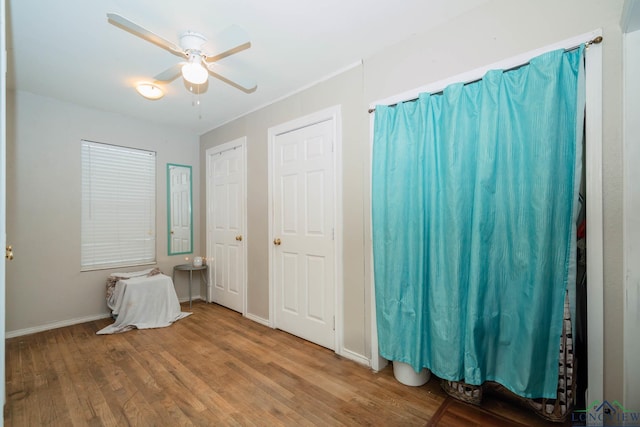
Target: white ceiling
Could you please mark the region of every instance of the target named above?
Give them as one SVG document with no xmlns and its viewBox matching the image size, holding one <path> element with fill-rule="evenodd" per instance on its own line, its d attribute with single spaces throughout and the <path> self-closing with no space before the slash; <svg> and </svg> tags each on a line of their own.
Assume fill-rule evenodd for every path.
<svg viewBox="0 0 640 427">
<path fill-rule="evenodd" d="M 12 88 L 141 119 L 185 128 L 200 134 L 297 91 L 369 57 L 380 49 L 430 29 L 489 0 L 401 0 L 396 2 L 376 0 L 57 0 L 7 0 L 8 86 Z M 180 33 L 188 30 L 200 32 L 215 44 L 215 35 L 234 23 L 250 34 L 251 48 L 220 60 L 221 64 L 253 77 L 258 84 L 256 92 L 248 94 L 210 76 L 207 91 L 198 97 L 190 93 L 181 77 L 165 86 L 166 95 L 158 101 L 147 101 L 134 90 L 135 83 L 142 80 L 153 80 L 154 76 L 180 61 L 178 57 L 109 23 L 105 14 L 115 12 L 177 45 Z"/>
</svg>

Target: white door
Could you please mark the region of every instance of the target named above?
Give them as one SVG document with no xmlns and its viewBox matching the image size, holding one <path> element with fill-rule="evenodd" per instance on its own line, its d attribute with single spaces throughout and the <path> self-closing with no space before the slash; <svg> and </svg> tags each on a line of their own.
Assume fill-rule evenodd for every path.
<svg viewBox="0 0 640 427">
<path fill-rule="evenodd" d="M 245 262 L 246 256 L 245 247 L 246 243 L 245 226 L 245 147 L 244 138 L 233 142 L 207 150 L 207 258 L 211 264 L 210 271 L 208 300 L 245 314 Z"/>
<path fill-rule="evenodd" d="M 191 169 L 183 166 L 179 166 L 169 165 L 169 172 L 170 186 L 171 210 L 170 214 L 171 220 L 171 253 L 187 253 L 191 252 L 191 207 L 190 201 L 191 193 Z"/>
<path fill-rule="evenodd" d="M 335 347 L 335 330 L 334 306 L 335 292 L 334 197 L 333 122 L 328 120 L 320 123 L 277 135 L 272 147 L 273 245 L 273 270 L 275 309 L 275 327 L 331 349 Z"/>
</svg>

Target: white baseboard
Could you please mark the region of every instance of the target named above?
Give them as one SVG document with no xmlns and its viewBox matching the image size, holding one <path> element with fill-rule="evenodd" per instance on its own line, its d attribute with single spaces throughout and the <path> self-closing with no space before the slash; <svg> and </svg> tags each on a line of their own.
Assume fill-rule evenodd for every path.
<svg viewBox="0 0 640 427">
<path fill-rule="evenodd" d="M 250 313 L 248 313 L 244 316 L 247 318 L 251 320 L 261 324 L 265 326 L 270 327 L 269 325 L 269 321 L 268 320 Z"/>
<path fill-rule="evenodd" d="M 5 338 L 12 338 L 59 328 L 93 321 L 111 317 L 111 313 L 106 313 L 97 315 L 80 318 L 71 319 L 42 325 L 35 327 L 28 328 L 12 331 L 7 331 L 5 334 Z"/>
<path fill-rule="evenodd" d="M 193 295 L 191 299 L 193 303 L 194 302 L 199 300 L 203 301 L 206 301 L 205 298 L 204 298 L 199 295 Z M 189 302 L 189 297 L 187 296 L 188 297 L 179 298 L 179 302 L 182 303 Z"/>
<path fill-rule="evenodd" d="M 370 367 L 371 365 L 370 360 L 364 356 L 354 352 L 347 349 L 342 349 L 338 354 L 343 357 L 349 359 L 358 363 L 365 366 Z"/>
<path fill-rule="evenodd" d="M 369 367 L 371 366 L 370 360 L 364 356 L 347 349 L 342 348 L 341 351 L 335 353 L 345 358 L 356 362 L 362 365 Z M 271 327 L 268 319 L 263 318 L 250 313 L 246 313 L 245 317 L 251 320 L 261 324 L 268 327 Z"/>
</svg>

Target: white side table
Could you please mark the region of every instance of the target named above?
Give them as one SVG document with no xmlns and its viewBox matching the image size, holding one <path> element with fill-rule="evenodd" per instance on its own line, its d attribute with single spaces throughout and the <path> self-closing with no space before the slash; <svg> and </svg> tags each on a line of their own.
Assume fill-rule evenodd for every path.
<svg viewBox="0 0 640 427">
<path fill-rule="evenodd" d="M 175 279 L 176 271 L 189 271 L 189 296 L 190 310 L 192 307 L 192 281 L 193 271 L 200 271 L 202 277 L 205 284 L 208 284 L 208 265 L 196 266 L 191 265 L 193 264 L 182 264 L 174 266 L 173 271 L 172 279 L 175 286 Z"/>
</svg>

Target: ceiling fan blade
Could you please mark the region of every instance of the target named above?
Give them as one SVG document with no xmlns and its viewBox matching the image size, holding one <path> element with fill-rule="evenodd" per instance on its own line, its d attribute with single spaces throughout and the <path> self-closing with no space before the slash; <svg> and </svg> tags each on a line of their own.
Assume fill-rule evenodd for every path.
<svg viewBox="0 0 640 427">
<path fill-rule="evenodd" d="M 153 43 L 162 48 L 167 50 L 172 53 L 179 56 L 186 57 L 184 51 L 178 46 L 153 33 L 137 24 L 115 13 L 108 13 L 107 16 L 109 22 L 141 38 Z"/>
<path fill-rule="evenodd" d="M 203 49 L 203 53 L 207 61 L 213 62 L 246 49 L 250 47 L 251 45 L 248 35 L 242 28 L 234 24 L 224 30 L 220 33 L 211 41 L 205 44 Z"/>
<path fill-rule="evenodd" d="M 205 63 L 206 67 L 212 75 L 228 84 L 237 88 L 247 93 L 253 93 L 257 88 L 257 83 L 252 79 L 247 77 L 236 71 L 229 70 L 227 67 L 223 67 L 218 63 Z"/>
<path fill-rule="evenodd" d="M 164 71 L 155 76 L 154 78 L 156 82 L 170 82 L 174 80 L 181 75 L 181 69 L 185 62 L 181 62 L 176 64 Z"/>
</svg>

